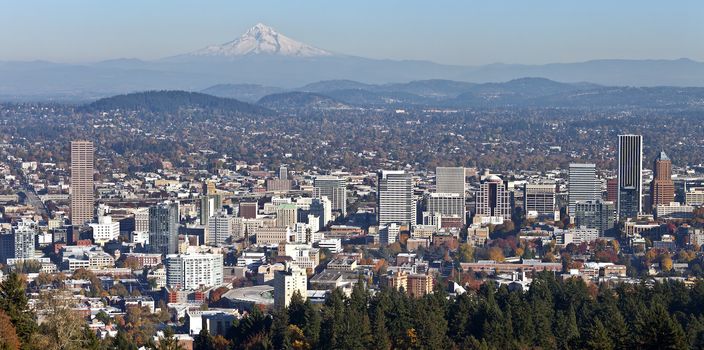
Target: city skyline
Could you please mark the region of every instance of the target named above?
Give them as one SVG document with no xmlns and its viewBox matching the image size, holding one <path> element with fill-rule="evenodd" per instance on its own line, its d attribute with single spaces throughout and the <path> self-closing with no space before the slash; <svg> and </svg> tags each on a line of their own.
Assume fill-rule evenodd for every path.
<svg viewBox="0 0 704 350">
<path fill-rule="evenodd" d="M 84 0 L 6 3 L 0 18 L 0 100 L 0 349 L 187 349 L 191 350 L 300 349 L 599 349 L 704 349 L 704 87 L 703 2 L 666 3 L 647 0 L 572 2 L 550 0 L 489 2 L 450 0 L 440 3 L 406 0 L 335 2 L 321 0 L 233 2 L 221 0 L 150 2 L 134 0 L 100 3 Z"/>
</svg>

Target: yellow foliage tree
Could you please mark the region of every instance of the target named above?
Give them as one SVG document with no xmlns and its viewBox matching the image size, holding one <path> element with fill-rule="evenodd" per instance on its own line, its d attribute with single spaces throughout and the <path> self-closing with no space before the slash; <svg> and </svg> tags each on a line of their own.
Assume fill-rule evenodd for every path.
<svg viewBox="0 0 704 350">
<path fill-rule="evenodd" d="M 668 255 L 664 255 L 661 261 L 661 267 L 663 271 L 668 271 L 672 270 L 673 266 L 673 262 L 670 256 Z"/>
<path fill-rule="evenodd" d="M 496 247 L 493 247 L 488 250 L 489 259 L 492 260 L 499 262 L 503 262 L 505 259 L 503 252 L 500 248 Z"/>
</svg>

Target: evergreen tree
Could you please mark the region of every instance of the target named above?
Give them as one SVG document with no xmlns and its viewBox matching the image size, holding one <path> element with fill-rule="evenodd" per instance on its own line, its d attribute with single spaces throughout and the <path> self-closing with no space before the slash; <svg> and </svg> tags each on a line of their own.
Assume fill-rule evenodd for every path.
<svg viewBox="0 0 704 350">
<path fill-rule="evenodd" d="M 194 337 L 194 342 L 193 344 L 194 350 L 214 350 L 213 343 L 213 339 L 209 332 L 205 329 L 202 329 L 199 334 Z"/>
<path fill-rule="evenodd" d="M 104 345 L 93 330 L 92 330 L 86 325 L 83 330 L 83 340 L 82 349 L 93 350 L 100 350 L 104 348 Z"/>
<path fill-rule="evenodd" d="M 341 291 L 338 287 L 330 293 L 326 299 L 323 309 L 323 314 L 320 335 L 320 348 L 325 349 L 332 349 L 341 348 L 344 343 L 344 337 L 348 336 L 344 334 L 345 326 L 345 298 Z"/>
<path fill-rule="evenodd" d="M 686 329 L 688 341 L 690 345 L 690 348 L 697 349 L 704 349 L 704 322 L 702 322 L 702 319 L 690 314 L 687 323 Z"/>
<path fill-rule="evenodd" d="M 12 271 L 0 285 L 0 308 L 10 319 L 16 330 L 16 332 L 23 344 L 29 344 L 31 336 L 35 332 L 37 325 L 34 319 L 34 315 L 28 307 L 28 299 L 25 293 L 25 284 L 19 274 Z"/>
<path fill-rule="evenodd" d="M 304 301 L 304 319 L 305 321 L 302 330 L 306 338 L 311 346 L 315 347 L 319 342 L 320 335 L 321 329 L 321 316 L 320 312 L 316 306 L 309 300 Z"/>
<path fill-rule="evenodd" d="M 233 325 L 228 332 L 227 339 L 241 346 L 241 344 L 249 344 L 253 346 L 271 346 L 270 334 L 272 319 L 270 316 L 263 314 L 260 309 L 255 307 L 248 315 Z"/>
<path fill-rule="evenodd" d="M 651 311 L 639 316 L 635 322 L 636 338 L 635 336 L 636 347 L 643 349 L 683 349 L 687 347 L 686 337 L 680 324 L 673 320 L 664 306 L 660 303 L 655 303 Z"/>
<path fill-rule="evenodd" d="M 386 326 L 386 321 L 385 310 L 377 308 L 374 313 L 374 320 L 373 324 L 374 334 L 372 343 L 370 348 L 374 350 L 389 350 L 391 347 L 391 342 L 389 338 L 388 333 Z"/>
<path fill-rule="evenodd" d="M 360 280 L 354 287 L 347 304 L 348 304 L 346 309 L 347 315 L 344 319 L 344 332 L 348 335 L 343 338 L 343 347 L 346 349 L 367 349 L 372 341 L 371 326 L 370 320 L 367 312 L 369 300 L 369 295 L 364 282 Z"/>
<path fill-rule="evenodd" d="M 456 297 L 448 312 L 448 323 L 449 327 L 448 332 L 449 337 L 456 343 L 460 343 L 467 337 L 471 335 L 471 331 L 470 327 L 472 320 L 471 315 L 476 312 L 476 302 L 469 297 L 468 293 L 465 293 Z"/>
<path fill-rule="evenodd" d="M 632 334 L 630 332 L 629 327 L 625 319 L 619 309 L 614 308 L 604 317 L 605 321 L 601 323 L 607 326 L 607 332 L 612 340 L 615 349 L 622 350 L 630 349 L 631 347 Z"/>
<path fill-rule="evenodd" d="M 288 317 L 290 323 L 296 325 L 300 328 L 303 329 L 306 322 L 305 317 L 305 306 L 304 301 L 299 291 L 297 289 L 293 294 L 290 302 L 288 308 Z"/>
<path fill-rule="evenodd" d="M 412 314 L 414 322 L 414 328 L 419 338 L 420 348 L 433 349 L 437 349 L 446 348 L 450 345 L 447 336 L 448 329 L 445 303 L 447 299 L 443 293 L 437 292 L 434 294 L 427 295 L 413 303 Z"/>
<path fill-rule="evenodd" d="M 180 344 L 177 338 L 175 337 L 173 329 L 171 327 L 167 327 L 164 331 L 163 337 L 160 337 L 157 344 L 153 345 L 152 344 L 152 348 L 156 350 L 183 350 L 183 348 Z"/>
<path fill-rule="evenodd" d="M 579 331 L 573 306 L 570 305 L 567 311 L 558 310 L 556 314 L 554 327 L 555 331 L 555 336 L 557 341 L 558 349 L 564 349 L 564 350 L 577 348 L 577 343 L 579 339 Z"/>
<path fill-rule="evenodd" d="M 584 343 L 584 349 L 589 350 L 613 350 L 614 348 L 612 341 L 609 335 L 601 321 L 596 320 L 594 324 L 590 329 L 585 332 L 586 336 Z"/>
<path fill-rule="evenodd" d="M 409 331 L 413 326 L 411 318 L 411 314 L 409 304 L 409 299 L 406 293 L 392 289 L 386 289 L 385 291 L 389 293 L 390 306 L 386 314 L 387 326 L 388 331 L 394 345 L 393 347 L 398 347 L 397 341 L 398 342 L 407 337 Z"/>
<path fill-rule="evenodd" d="M 272 343 L 275 348 L 284 350 L 287 349 L 291 349 L 291 343 L 289 334 L 288 329 L 289 320 L 288 319 L 288 312 L 285 308 L 280 308 L 275 311 L 273 316 L 272 331 Z"/>
<path fill-rule="evenodd" d="M 126 333 L 122 330 L 118 330 L 116 336 L 112 340 L 110 345 L 110 349 L 119 350 L 137 350 L 137 346 L 127 337 Z"/>
<path fill-rule="evenodd" d="M 516 291 L 509 294 L 507 302 L 507 315 L 510 315 L 512 321 L 514 338 L 513 340 L 518 348 L 524 348 L 533 344 L 535 340 L 534 337 L 534 329 L 533 318 L 530 306 L 525 301 L 522 297 L 523 293 L 519 291 Z"/>
<path fill-rule="evenodd" d="M 504 348 L 508 346 L 512 338 L 512 327 L 509 317 L 504 317 L 504 314 L 493 296 L 492 292 L 484 303 L 482 314 L 484 315 L 483 332 L 482 330 L 483 337 L 488 343 L 493 344 L 500 348 Z"/>
<path fill-rule="evenodd" d="M 530 300 L 530 304 L 532 311 L 532 322 L 534 326 L 534 337 L 536 345 L 546 349 L 552 349 L 556 347 L 556 340 L 552 330 L 552 318 L 553 312 L 552 295 L 542 289 L 547 289 L 547 286 L 541 283 L 535 288 L 539 290 L 532 294 L 536 280 L 534 280 L 529 291 L 528 296 Z"/>
</svg>

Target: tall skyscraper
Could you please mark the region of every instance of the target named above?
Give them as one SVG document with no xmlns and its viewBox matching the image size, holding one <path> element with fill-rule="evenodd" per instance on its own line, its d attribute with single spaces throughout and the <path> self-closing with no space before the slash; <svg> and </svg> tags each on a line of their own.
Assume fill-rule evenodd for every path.
<svg viewBox="0 0 704 350">
<path fill-rule="evenodd" d="M 642 168 L 643 150 L 642 135 L 618 135 L 618 193 L 617 210 L 619 218 L 626 218 L 635 217 L 642 212 L 642 185 L 643 179 Z"/>
<path fill-rule="evenodd" d="M 481 182 L 479 191 L 476 197 L 476 214 L 482 216 L 488 217 L 503 218 L 503 220 L 511 220 L 511 195 L 507 185 L 501 178 L 495 175 L 491 175 Z"/>
<path fill-rule="evenodd" d="M 577 163 L 572 163 L 569 165 L 568 186 L 568 213 L 571 217 L 575 215 L 575 203 L 578 201 L 594 201 L 601 198 L 601 190 L 596 175 L 596 165 L 587 163 L 583 164 Z"/>
<path fill-rule="evenodd" d="M 656 158 L 654 161 L 653 172 L 653 180 L 651 183 L 651 200 L 652 208 L 654 211 L 657 205 L 669 205 L 674 199 L 675 194 L 674 191 L 674 183 L 672 180 L 672 163 L 670 159 L 663 150 Z"/>
<path fill-rule="evenodd" d="M 282 165 L 279 170 L 279 179 L 284 180 L 288 180 L 288 171 L 287 167 Z"/>
<path fill-rule="evenodd" d="M 412 181 L 412 175 L 402 170 L 398 171 L 383 170 L 378 173 L 377 208 L 378 225 L 387 225 L 391 223 L 396 223 L 400 225 L 408 225 L 416 221 L 413 216 L 414 208 Z"/>
<path fill-rule="evenodd" d="M 166 203 L 156 205 L 149 208 L 149 250 L 154 253 L 167 254 L 175 254 L 178 250 L 178 238 L 179 216 L 178 203 Z"/>
<path fill-rule="evenodd" d="M 461 194 L 464 198 L 465 188 L 465 169 L 462 167 L 436 167 L 436 192 L 441 193 L 456 193 Z"/>
<path fill-rule="evenodd" d="M 436 167 L 436 192 L 439 193 L 451 194 L 455 193 L 459 195 L 461 199 L 461 207 L 462 211 L 458 214 L 462 219 L 463 225 L 466 221 L 465 201 L 466 197 L 465 192 L 465 167 Z"/>
<path fill-rule="evenodd" d="M 346 194 L 346 181 L 345 179 L 333 176 L 319 176 L 314 179 L 313 198 L 318 198 L 327 197 L 331 202 L 333 212 L 334 211 L 339 211 L 344 217 L 346 214 L 346 203 L 347 199 Z"/>
<path fill-rule="evenodd" d="M 71 148 L 70 209 L 70 218 L 72 226 L 81 226 L 88 222 L 92 221 L 94 213 L 94 189 L 93 184 L 94 162 L 94 147 L 92 142 L 88 141 L 71 141 Z"/>
</svg>

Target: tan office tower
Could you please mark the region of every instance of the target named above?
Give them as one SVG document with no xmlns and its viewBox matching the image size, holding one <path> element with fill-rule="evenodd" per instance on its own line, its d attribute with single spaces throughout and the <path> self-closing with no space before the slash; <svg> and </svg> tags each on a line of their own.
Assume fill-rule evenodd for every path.
<svg viewBox="0 0 704 350">
<path fill-rule="evenodd" d="M 654 162 L 653 171 L 654 177 L 651 183 L 651 199 L 652 209 L 655 210 L 656 205 L 668 205 L 674 201 L 675 192 L 674 189 L 674 184 L 672 180 L 672 162 L 663 150 L 657 157 Z"/>
<path fill-rule="evenodd" d="M 94 210 L 94 190 L 93 183 L 94 161 L 94 147 L 92 142 L 88 141 L 71 141 L 71 161 L 70 198 L 71 214 L 70 218 L 72 226 L 80 226 L 88 222 L 92 221 Z"/>
</svg>

